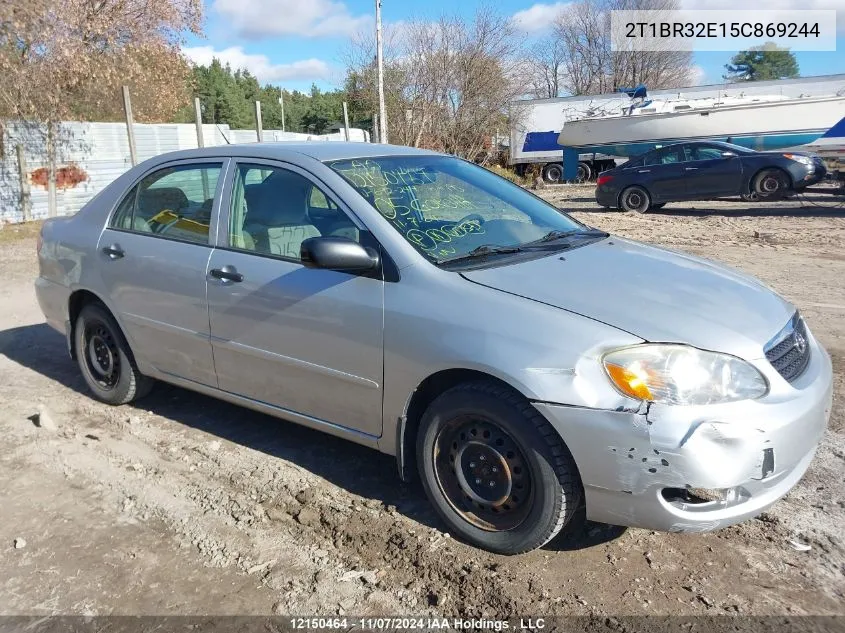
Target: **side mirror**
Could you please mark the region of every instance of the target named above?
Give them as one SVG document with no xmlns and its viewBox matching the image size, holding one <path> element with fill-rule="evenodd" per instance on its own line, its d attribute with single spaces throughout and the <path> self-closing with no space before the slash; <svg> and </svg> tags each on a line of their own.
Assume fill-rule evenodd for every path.
<svg viewBox="0 0 845 633">
<path fill-rule="evenodd" d="M 358 243 L 345 237 L 313 237 L 303 241 L 301 245 L 300 257 L 303 264 L 306 268 L 326 269 L 347 272 L 364 272 L 375 269 L 380 264 L 378 254 L 372 249 L 363 247 Z"/>
</svg>

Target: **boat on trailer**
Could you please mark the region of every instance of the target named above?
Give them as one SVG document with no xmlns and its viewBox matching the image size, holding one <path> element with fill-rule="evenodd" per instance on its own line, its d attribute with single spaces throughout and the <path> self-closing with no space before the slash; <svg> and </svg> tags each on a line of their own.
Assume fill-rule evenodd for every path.
<svg viewBox="0 0 845 633">
<path fill-rule="evenodd" d="M 589 116 L 565 122 L 558 137 L 559 145 L 576 149 L 580 152 L 593 152 L 624 157 L 636 155 L 663 145 L 690 140 L 712 140 L 725 141 L 757 150 L 769 150 L 806 145 L 820 138 L 845 115 L 845 95 L 814 97 L 788 97 L 780 95 L 721 95 L 717 97 L 686 99 L 681 97 L 661 100 L 649 99 L 643 86 L 628 92 L 631 100 L 610 106 Z"/>
</svg>

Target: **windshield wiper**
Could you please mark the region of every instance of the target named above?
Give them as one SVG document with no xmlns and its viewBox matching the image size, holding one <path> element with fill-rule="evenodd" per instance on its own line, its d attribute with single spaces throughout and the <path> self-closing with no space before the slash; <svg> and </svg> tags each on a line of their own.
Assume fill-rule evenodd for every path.
<svg viewBox="0 0 845 633">
<path fill-rule="evenodd" d="M 569 230 L 565 231 L 559 230 L 552 230 L 542 237 L 536 240 L 522 244 L 522 247 L 551 242 L 568 237 L 576 236 L 593 237 L 606 237 L 610 235 L 606 232 L 595 229 L 588 229 L 584 230 Z"/>
<path fill-rule="evenodd" d="M 491 255 L 496 255 L 520 252 L 524 249 L 518 246 L 514 246 L 492 245 L 486 244 L 477 247 L 465 254 L 450 258 L 438 260 L 437 264 L 453 263 L 470 260 Z"/>
</svg>

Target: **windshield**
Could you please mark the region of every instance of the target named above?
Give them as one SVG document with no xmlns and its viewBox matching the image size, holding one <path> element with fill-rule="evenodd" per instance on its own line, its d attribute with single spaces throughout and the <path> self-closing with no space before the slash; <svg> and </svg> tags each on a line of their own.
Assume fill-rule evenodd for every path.
<svg viewBox="0 0 845 633">
<path fill-rule="evenodd" d="M 589 229 L 520 187 L 480 167 L 456 158 L 433 155 L 429 156 L 394 156 L 333 161 L 328 165 L 342 176 L 389 221 L 398 232 L 420 252 L 433 262 L 440 263 L 470 257 L 517 252 L 520 247 L 539 240 L 549 242 L 566 234 L 594 234 Z"/>
</svg>

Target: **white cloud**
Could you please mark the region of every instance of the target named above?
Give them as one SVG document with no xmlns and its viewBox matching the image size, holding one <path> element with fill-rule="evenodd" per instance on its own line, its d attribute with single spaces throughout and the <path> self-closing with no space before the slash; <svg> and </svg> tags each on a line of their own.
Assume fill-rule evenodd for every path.
<svg viewBox="0 0 845 633">
<path fill-rule="evenodd" d="M 251 73 L 262 83 L 275 83 L 283 81 L 312 81 L 329 78 L 331 70 L 328 64 L 321 60 L 312 58 L 285 64 L 273 64 L 265 54 L 246 54 L 241 46 L 230 47 L 219 51 L 210 46 L 184 47 L 181 52 L 190 60 L 199 65 L 209 65 L 215 57 L 223 64 L 230 64 L 233 70 L 245 68 Z"/>
<path fill-rule="evenodd" d="M 227 25 L 240 37 L 258 39 L 286 35 L 293 35 L 309 37 L 350 36 L 372 22 L 372 17 L 368 15 L 353 16 L 344 3 L 330 0 L 213 0 L 212 10 L 225 20 Z"/>
<path fill-rule="evenodd" d="M 552 24 L 558 15 L 569 3 L 567 2 L 557 2 L 550 4 L 538 3 L 527 9 L 517 12 L 512 16 L 512 20 L 517 29 L 526 33 L 539 33 L 549 28 Z"/>
</svg>

